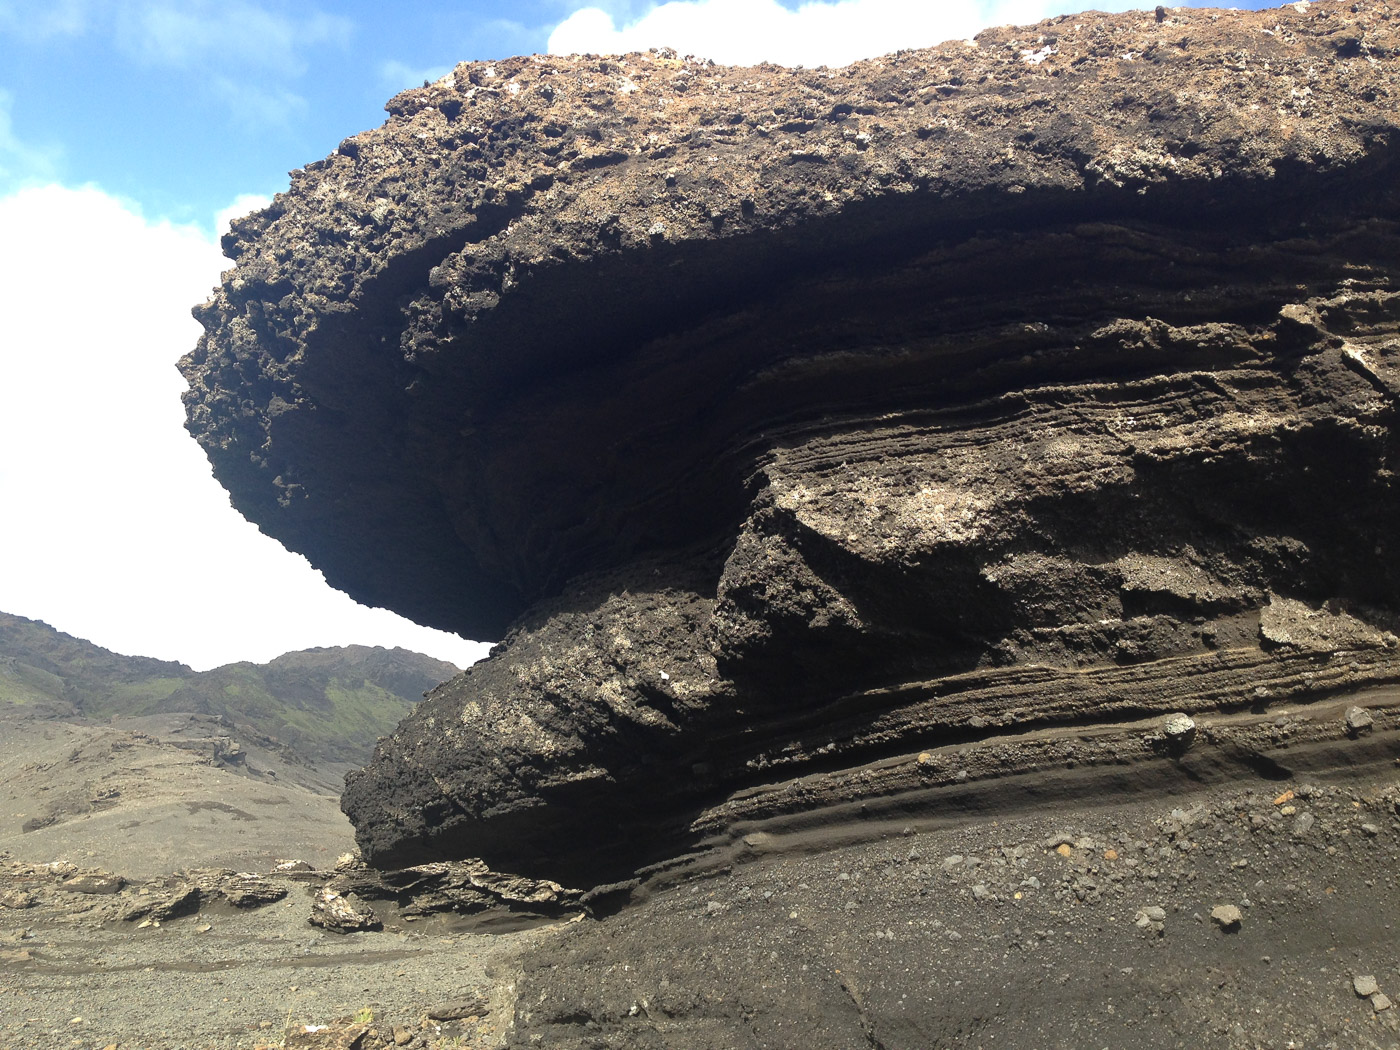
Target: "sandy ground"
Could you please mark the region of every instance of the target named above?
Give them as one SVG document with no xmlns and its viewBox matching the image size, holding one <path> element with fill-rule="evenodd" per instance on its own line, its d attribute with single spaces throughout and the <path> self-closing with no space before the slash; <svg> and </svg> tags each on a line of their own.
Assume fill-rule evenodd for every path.
<svg viewBox="0 0 1400 1050">
<path fill-rule="evenodd" d="M 1076 793 L 1045 769 L 961 798 L 959 805 L 812 817 L 743 830 L 728 848 L 656 870 L 617 912 L 600 918 L 436 915 L 418 919 L 378 902 L 382 930 L 339 935 L 309 924 L 317 874 L 280 875 L 287 897 L 255 909 L 207 901 L 198 912 L 147 924 L 119 917 L 176 866 L 223 866 L 266 872 L 277 859 L 305 852 L 318 868 L 348 841 L 348 830 L 312 777 L 259 772 L 260 755 L 230 768 L 194 750 L 113 730 L 43 724 L 10 728 L 2 761 L 6 811 L 0 884 L 0 1047 L 140 1050 L 359 1047 L 766 1048 L 1197 1048 L 1327 1050 L 1400 1047 L 1400 856 L 1400 777 L 1389 731 L 1290 751 L 1307 770 L 1193 782 L 1190 762 L 1149 761 L 1079 785 Z M 63 863 L 125 875 L 120 894 L 62 888 L 73 871 Z M 70 804 L 122 776 L 121 793 L 82 813 Z M 25 833 L 21 825 L 46 806 L 56 823 Z"/>
<path fill-rule="evenodd" d="M 1053 802 L 976 819 L 930 821 L 926 814 L 868 829 L 872 841 L 838 845 L 816 833 L 755 838 L 747 857 L 704 876 L 647 896 L 604 922 L 579 924 L 525 955 L 514 1045 L 583 1048 L 982 1048 L 1190 1048 L 1346 1050 L 1400 1047 L 1400 956 L 1400 825 L 1395 774 L 1361 782 L 1344 772 L 1336 778 L 1264 782 L 1067 807 Z M 1378 996 L 1357 994 L 1361 978 L 1374 978 Z"/>
<path fill-rule="evenodd" d="M 430 1041 L 462 1046 L 495 1046 L 499 1039 L 500 999 L 512 985 L 509 957 L 544 936 L 540 930 L 494 935 L 469 932 L 445 919 L 391 926 L 380 932 L 343 935 L 308 925 L 309 897 L 303 896 L 245 912 L 223 907 L 139 929 L 129 923 L 99 923 L 41 908 L 0 914 L 0 1047 L 16 1050 L 33 1047 L 214 1048 L 221 1050 L 282 1045 L 286 1034 L 370 1014 L 375 1033 L 397 1027 L 412 1034 L 418 1047 Z M 427 1019 L 428 1011 L 478 999 L 498 1008 L 481 1023 L 445 1025 Z"/>
<path fill-rule="evenodd" d="M 278 859 L 296 857 L 326 867 L 353 845 L 353 831 L 337 803 L 341 776 L 335 770 L 317 770 L 261 748 L 206 716 L 172 715 L 94 725 L 30 718 L 22 709 L 0 708 L 0 849 L 26 859 L 102 866 L 134 878 L 150 878 L 185 867 L 218 866 L 261 871 Z"/>
<path fill-rule="evenodd" d="M 162 878 L 187 869 L 228 869 L 269 874 L 279 861 L 295 859 L 327 872 L 353 845 L 352 829 L 337 806 L 338 771 L 314 770 L 246 740 L 220 740 L 229 730 L 204 717 L 170 716 L 98 726 L 37 719 L 10 709 L 0 726 L 0 1047 L 226 1048 L 295 1045 L 307 1027 L 372 1016 L 371 1036 L 413 1035 L 412 1045 L 497 1045 L 511 985 L 510 957 L 546 935 L 539 921 L 498 916 L 402 918 L 391 905 L 378 905 L 383 930 L 341 935 L 309 924 L 312 894 L 325 878 L 276 877 L 287 897 L 264 907 L 235 908 L 224 901 L 206 902 L 199 912 L 148 924 L 118 916 L 145 894 L 160 895 Z M 74 868 L 120 875 L 127 883 L 119 894 L 81 893 L 61 887 Z M 426 1014 L 476 1002 L 480 1022 L 434 1021 Z M 333 1046 L 334 1026 L 319 1044 Z"/>
</svg>

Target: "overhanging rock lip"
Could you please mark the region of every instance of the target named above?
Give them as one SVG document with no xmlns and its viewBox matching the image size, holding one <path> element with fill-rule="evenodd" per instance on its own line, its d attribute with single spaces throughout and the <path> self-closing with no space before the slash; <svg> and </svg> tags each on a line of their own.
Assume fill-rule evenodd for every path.
<svg viewBox="0 0 1400 1050">
<path fill-rule="evenodd" d="M 716 300 L 763 302 L 766 275 L 827 272 L 863 251 L 885 266 L 912 252 L 917 233 L 1020 222 L 1046 206 L 1191 226 L 1215 208 L 1293 200 L 1306 179 L 1347 178 L 1387 160 L 1395 122 L 1363 94 L 1376 85 L 1331 83 L 1327 112 L 1280 110 L 1276 91 L 1308 62 L 1335 76 L 1334 36 L 1351 15 L 1341 3 L 1321 3 L 1304 12 L 1175 12 L 1161 24 L 1150 14 L 1088 15 L 984 33 L 973 48 L 962 42 L 860 62 L 840 70 L 733 69 L 656 53 L 587 59 L 544 56 L 462 65 L 439 83 L 395 97 L 388 122 L 299 173 L 268 210 L 238 222 L 225 243 L 238 264 L 200 315 L 208 334 L 185 362 L 190 422 L 239 508 L 358 598 L 472 635 L 496 636 L 528 603 L 580 570 L 596 568 L 588 527 L 547 519 L 547 543 L 488 509 L 525 456 L 502 456 L 502 437 L 474 417 L 534 411 L 547 429 L 559 403 L 531 399 L 542 374 L 591 370 L 709 315 Z M 1267 78 L 1245 78 L 1218 121 L 1203 127 L 1187 90 L 1244 44 L 1274 63 Z M 1383 87 L 1394 80 L 1392 52 L 1376 49 L 1367 76 Z M 586 502 L 594 477 L 559 498 Z M 635 544 L 665 545 L 676 537 L 642 535 Z M 659 278 L 702 270 L 709 280 Z"/>
</svg>

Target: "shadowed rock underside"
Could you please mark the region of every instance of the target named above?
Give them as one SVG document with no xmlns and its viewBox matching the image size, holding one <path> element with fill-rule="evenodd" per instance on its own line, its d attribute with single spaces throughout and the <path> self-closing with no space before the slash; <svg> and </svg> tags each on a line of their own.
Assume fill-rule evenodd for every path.
<svg viewBox="0 0 1400 1050">
<path fill-rule="evenodd" d="M 392 99 L 386 125 L 348 140 L 225 240 L 236 267 L 199 315 L 208 333 L 186 361 L 189 421 L 239 508 L 357 597 L 471 635 L 505 636 L 490 659 L 436 690 L 348 783 L 343 802 L 369 861 L 388 867 L 463 856 L 576 885 L 601 882 L 768 818 L 858 804 L 918 806 L 944 788 L 1063 762 L 1180 764 L 1163 734 L 1124 731 L 1096 750 L 1052 734 L 1185 712 L 1207 718 L 1333 698 L 1400 678 L 1392 460 L 1400 379 L 1400 202 L 1396 105 L 1400 43 L 1391 4 L 1314 3 L 1302 10 L 1081 14 L 835 69 L 723 68 L 662 52 L 607 58 L 533 57 L 459 66 L 449 78 Z M 1268 772 L 1257 726 L 1202 738 L 1243 769 Z M 940 748 L 986 744 L 1000 758 L 947 765 Z"/>
</svg>

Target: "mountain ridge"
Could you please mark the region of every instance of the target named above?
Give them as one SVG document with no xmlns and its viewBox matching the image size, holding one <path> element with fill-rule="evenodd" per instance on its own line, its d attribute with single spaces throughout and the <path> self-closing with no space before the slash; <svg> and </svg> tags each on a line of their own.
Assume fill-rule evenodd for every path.
<svg viewBox="0 0 1400 1050">
<path fill-rule="evenodd" d="M 185 712 L 219 716 L 287 746 L 310 763 L 357 764 L 366 758 L 376 739 L 392 730 L 425 691 L 459 672 L 455 665 L 400 648 L 355 645 L 291 651 L 262 664 L 244 660 L 197 672 L 184 663 L 117 653 L 39 621 L 8 613 L 0 613 L 0 703 L 32 706 L 41 717 L 106 721 L 116 717 Z"/>
</svg>

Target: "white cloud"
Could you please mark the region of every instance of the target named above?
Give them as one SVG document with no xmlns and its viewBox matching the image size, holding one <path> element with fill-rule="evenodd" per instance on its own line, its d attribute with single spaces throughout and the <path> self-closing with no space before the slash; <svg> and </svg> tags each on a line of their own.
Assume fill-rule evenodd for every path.
<svg viewBox="0 0 1400 1050">
<path fill-rule="evenodd" d="M 413 625 L 383 610 L 367 610 L 329 588 L 301 557 L 290 554 L 234 513 L 198 445 L 183 432 L 182 381 L 173 364 L 199 337 L 189 307 L 207 296 L 225 265 L 214 238 L 200 228 L 148 221 L 130 206 L 98 190 L 34 187 L 0 198 L 0 224 L 7 249 L 0 256 L 0 493 L 0 609 L 40 619 L 117 651 L 182 660 L 200 668 L 240 659 L 265 660 L 292 648 L 356 643 L 406 646 L 464 665 L 484 655 L 484 647 Z M 244 198 L 225 213 L 254 203 Z"/>
<path fill-rule="evenodd" d="M 745 65 L 768 61 L 789 65 L 839 65 L 905 48 L 924 47 L 952 39 L 967 38 L 989 25 L 1032 23 L 1063 9 L 1052 0 L 812 0 L 791 11 L 773 0 L 672 0 L 649 9 L 640 19 L 619 24 L 602 8 L 590 7 L 576 11 L 554 30 L 548 42 L 549 53 L 620 53 L 664 46 L 724 63 Z M 1140 4 L 1111 2 L 1094 6 L 1102 10 L 1127 10 Z"/>
</svg>

